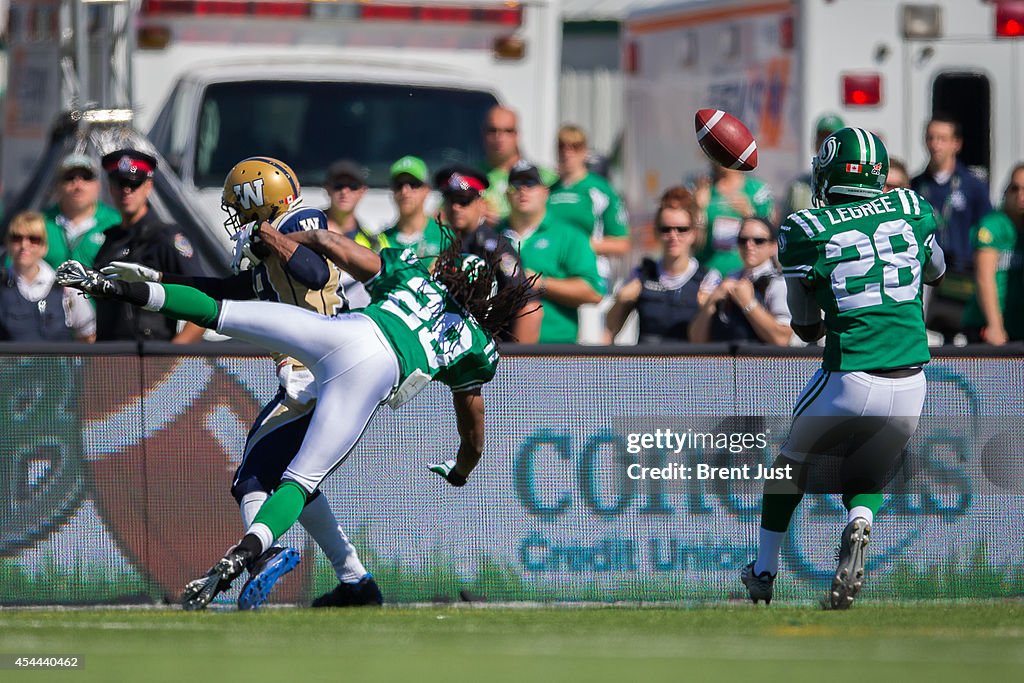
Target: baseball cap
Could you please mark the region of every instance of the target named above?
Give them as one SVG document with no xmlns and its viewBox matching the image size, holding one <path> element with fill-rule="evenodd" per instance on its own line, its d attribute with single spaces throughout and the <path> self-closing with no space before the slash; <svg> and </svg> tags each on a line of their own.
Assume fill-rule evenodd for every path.
<svg viewBox="0 0 1024 683">
<path fill-rule="evenodd" d="M 509 173 L 508 181 L 510 185 L 518 181 L 531 180 L 538 184 L 547 185 L 542 176 L 540 169 L 533 164 L 525 160 L 519 160 L 513 167 Z"/>
<path fill-rule="evenodd" d="M 59 166 L 59 171 L 64 172 L 76 169 L 85 169 L 97 174 L 99 173 L 99 166 L 95 159 L 89 155 L 72 153 L 64 157 Z"/>
<path fill-rule="evenodd" d="M 830 134 L 845 127 L 845 124 L 841 117 L 833 113 L 826 113 L 818 118 L 815 128 L 816 132 L 827 132 Z"/>
<path fill-rule="evenodd" d="M 149 154 L 132 149 L 122 149 L 104 155 L 101 160 L 101 165 L 108 176 L 136 180 L 145 180 L 153 177 L 157 166 L 157 160 Z"/>
<path fill-rule="evenodd" d="M 342 159 L 334 162 L 328 167 L 326 176 L 328 181 L 344 176 L 350 177 L 360 181 L 365 185 L 367 181 L 367 176 L 366 169 L 361 165 L 350 159 Z"/>
<path fill-rule="evenodd" d="M 490 185 L 485 174 L 471 166 L 459 164 L 447 167 L 437 172 L 434 177 L 434 186 L 444 195 L 475 193 L 480 196 Z"/>
<path fill-rule="evenodd" d="M 393 179 L 400 175 L 408 175 L 424 183 L 428 182 L 429 173 L 426 163 L 421 159 L 415 156 L 407 155 L 396 161 L 390 168 L 390 173 L 389 177 Z"/>
</svg>

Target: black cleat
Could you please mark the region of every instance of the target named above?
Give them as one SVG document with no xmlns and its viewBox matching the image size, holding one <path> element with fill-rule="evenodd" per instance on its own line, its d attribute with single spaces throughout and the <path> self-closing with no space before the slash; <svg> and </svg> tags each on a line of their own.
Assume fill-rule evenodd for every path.
<svg viewBox="0 0 1024 683">
<path fill-rule="evenodd" d="M 755 562 L 751 562 L 743 568 L 740 579 L 747 589 L 753 603 L 756 604 L 762 599 L 766 605 L 770 605 L 773 595 L 773 589 L 776 576 L 772 575 L 766 571 L 756 575 L 754 571 Z"/>
<path fill-rule="evenodd" d="M 112 282 L 105 279 L 100 272 L 86 267 L 78 261 L 72 260 L 67 260 L 56 269 L 56 281 L 59 285 L 79 290 L 94 296 L 107 297 L 115 295 L 117 291 L 116 285 Z"/>
<path fill-rule="evenodd" d="M 232 549 L 208 571 L 206 575 L 189 582 L 182 593 L 181 602 L 183 609 L 190 611 L 203 609 L 220 593 L 230 588 L 232 581 L 252 564 L 252 557 L 250 551 L 237 548 Z"/>
<path fill-rule="evenodd" d="M 312 604 L 313 608 L 338 607 L 382 606 L 383 601 L 382 594 L 372 575 L 368 573 L 356 583 L 350 583 L 340 582 L 337 587 L 330 592 L 324 594 L 315 599 Z"/>
</svg>

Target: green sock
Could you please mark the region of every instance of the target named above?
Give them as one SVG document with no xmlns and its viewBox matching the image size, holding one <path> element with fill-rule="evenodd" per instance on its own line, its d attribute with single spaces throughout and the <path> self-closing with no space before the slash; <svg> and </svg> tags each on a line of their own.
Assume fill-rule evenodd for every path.
<svg viewBox="0 0 1024 683">
<path fill-rule="evenodd" d="M 869 509 L 873 516 L 877 514 L 883 502 L 883 493 L 877 493 L 843 494 L 843 501 L 845 508 L 849 510 L 855 507 L 865 507 Z"/>
<path fill-rule="evenodd" d="M 206 328 L 215 328 L 219 311 L 218 301 L 200 291 L 189 286 L 169 284 L 161 285 L 165 294 L 165 300 L 160 309 L 161 313 L 173 318 L 192 322 Z"/>
<path fill-rule="evenodd" d="M 273 534 L 275 539 L 279 538 L 295 524 L 306 503 L 306 492 L 297 484 L 291 481 L 282 483 L 262 506 L 254 519 L 252 524 L 261 523 L 267 526 Z"/>
</svg>

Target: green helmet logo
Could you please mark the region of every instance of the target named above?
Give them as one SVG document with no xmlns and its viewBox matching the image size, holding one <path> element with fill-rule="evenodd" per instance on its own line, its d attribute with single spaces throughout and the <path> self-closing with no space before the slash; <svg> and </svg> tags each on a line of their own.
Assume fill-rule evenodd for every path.
<svg viewBox="0 0 1024 683">
<path fill-rule="evenodd" d="M 847 127 L 834 132 L 825 139 L 812 163 L 812 193 L 817 206 L 848 202 L 877 196 L 882 192 L 889 168 L 888 154 L 882 141 L 873 133 L 864 129 Z"/>
</svg>

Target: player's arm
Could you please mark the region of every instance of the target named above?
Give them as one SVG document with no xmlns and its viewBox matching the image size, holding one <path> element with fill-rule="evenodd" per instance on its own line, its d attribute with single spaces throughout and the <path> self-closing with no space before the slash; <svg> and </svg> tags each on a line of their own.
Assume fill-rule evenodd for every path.
<svg viewBox="0 0 1024 683">
<path fill-rule="evenodd" d="M 824 323 L 821 317 L 822 312 L 810 289 L 802 280 L 795 278 L 786 278 L 787 290 L 787 300 L 792 318 L 790 323 L 793 330 L 802 341 L 809 343 L 813 343 L 820 339 L 825 333 Z"/>
<path fill-rule="evenodd" d="M 453 486 L 460 487 L 464 485 L 469 475 L 477 465 L 482 454 L 484 442 L 484 402 L 479 387 L 472 390 L 453 392 L 453 400 L 456 416 L 457 428 L 460 435 L 460 445 L 455 459 L 429 466 L 430 470 L 446 479 Z"/>
<path fill-rule="evenodd" d="M 269 252 L 277 257 L 283 265 L 286 272 L 304 286 L 310 289 L 317 290 L 325 286 L 330 278 L 330 271 L 325 261 L 315 251 L 293 239 L 289 239 L 285 234 L 273 228 L 266 230 L 270 223 L 264 223 L 260 231 L 260 244 L 265 245 Z M 290 231 L 289 235 L 295 235 Z"/>
<path fill-rule="evenodd" d="M 946 271 L 946 267 L 943 250 L 932 234 L 926 241 L 926 246 L 931 252 L 928 260 L 925 264 L 923 271 L 923 280 L 926 285 L 937 287 L 942 281 Z"/>
<path fill-rule="evenodd" d="M 281 235 L 285 239 L 292 240 L 327 258 L 361 282 L 366 282 L 379 273 L 381 266 L 380 257 L 371 250 L 342 235 L 326 230 L 319 229 L 302 231 Z M 266 234 L 277 231 L 268 223 L 263 223 L 260 230 L 262 240 Z"/>
</svg>

